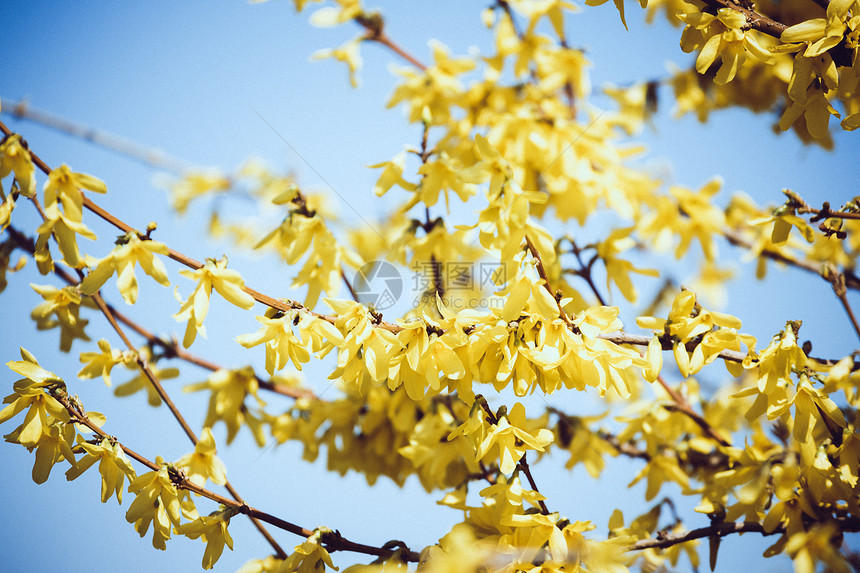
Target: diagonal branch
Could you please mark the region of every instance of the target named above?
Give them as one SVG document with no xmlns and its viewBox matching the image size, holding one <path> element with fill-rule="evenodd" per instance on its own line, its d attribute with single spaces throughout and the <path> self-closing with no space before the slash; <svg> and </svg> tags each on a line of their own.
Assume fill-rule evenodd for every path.
<svg viewBox="0 0 860 573">
<path fill-rule="evenodd" d="M 185 349 L 175 340 L 167 340 L 158 336 L 130 318 L 105 301 L 106 306 L 114 317 L 121 323 L 145 339 L 149 345 L 162 348 L 167 358 L 177 358 L 189 363 L 213 372 L 225 368 L 220 365 L 190 352 Z M 318 399 L 310 389 L 302 388 L 294 388 L 274 383 L 255 374 L 258 386 L 263 389 L 291 398 L 299 398 Z M 10 225 L 5 229 L 20 248 L 26 251 L 31 255 L 35 253 L 34 241 Z M 79 282 L 59 266 L 55 266 L 53 270 L 54 274 L 69 285 L 76 286 Z"/>
<path fill-rule="evenodd" d="M 176 476 L 174 484 L 178 487 L 185 489 L 230 508 L 255 520 L 267 523 L 285 531 L 304 537 L 310 536 L 315 532 L 248 505 L 243 501 L 230 499 L 195 484 L 182 477 Z M 71 421 L 84 426 L 97 435 L 118 444 L 128 456 L 152 470 L 159 470 L 159 465 L 124 445 L 92 422 L 81 408 L 75 406 L 64 390 L 52 394 L 70 414 Z M 338 550 L 355 552 L 387 558 L 394 554 L 395 550 L 361 544 L 349 540 L 338 534 L 323 537 L 326 548 L 331 551 Z M 411 562 L 418 562 L 419 554 L 404 547 L 400 554 L 402 559 Z M 279 558 L 284 559 L 288 555 L 278 548 Z"/>
<path fill-rule="evenodd" d="M 33 108 L 25 99 L 17 102 L 8 102 L 8 106 L 4 106 L 3 112 L 9 112 L 17 119 L 30 121 L 88 142 L 153 167 L 175 173 L 181 173 L 192 168 L 190 164 L 180 159 L 168 155 L 159 149 L 147 147 L 138 143 L 110 133 L 73 122 L 59 116 Z"/>
<path fill-rule="evenodd" d="M 196 446 L 198 442 L 198 438 L 162 386 L 159 379 L 152 371 L 147 361 L 128 338 L 112 313 L 98 292 L 95 292 L 91 297 L 114 329 L 129 349 L 135 353 L 137 363 L 159 396 L 169 409 L 192 443 Z M 285 558 L 287 554 L 279 545 L 265 528 L 257 517 L 249 515 L 254 525 L 281 558 Z M 238 502 L 244 506 L 244 501 L 237 491 L 227 480 L 224 485 L 232 497 Z"/>
<path fill-rule="evenodd" d="M 743 6 L 731 0 L 700 0 L 705 4 L 715 10 L 726 8 L 736 11 L 744 15 L 750 27 L 773 37 L 779 39 L 782 33 L 788 26 L 765 16 L 752 9 Z"/>
<path fill-rule="evenodd" d="M 805 271 L 821 276 L 821 263 L 813 261 L 797 259 L 780 252 L 767 249 L 761 249 L 757 254 L 775 261 L 786 264 Z M 755 248 L 753 242 L 745 237 L 739 232 L 735 230 L 725 230 L 722 235 L 733 245 L 752 251 Z M 845 272 L 845 287 L 854 290 L 860 290 L 860 278 L 850 272 Z"/>
<path fill-rule="evenodd" d="M 678 544 L 697 539 L 714 536 L 722 537 L 728 535 L 737 533 L 754 532 L 767 536 L 777 534 L 784 534 L 786 531 L 784 527 L 778 527 L 771 531 L 766 531 L 761 523 L 755 522 L 716 522 L 709 526 L 696 529 L 683 534 L 671 535 L 666 535 L 656 538 L 640 540 L 629 546 L 628 550 L 635 551 L 656 548 L 667 548 Z M 856 517 L 836 518 L 839 525 L 839 530 L 845 532 L 855 532 L 860 531 L 860 518 Z"/>
<path fill-rule="evenodd" d="M 517 465 L 525 475 L 531 487 L 535 492 L 540 493 L 535 481 L 533 477 L 524 452 Z M 485 413 L 487 421 L 494 425 L 498 425 L 499 419 L 491 410 L 486 400 L 480 394 L 474 399 L 481 406 Z M 549 511 L 543 499 L 538 500 L 541 511 L 544 515 L 549 515 Z"/>
<path fill-rule="evenodd" d="M 370 41 L 383 45 L 399 56 L 404 59 L 417 68 L 422 71 L 426 71 L 427 67 L 422 63 L 390 39 L 384 31 L 384 20 L 380 14 L 361 14 L 353 19 L 366 30 L 363 40 Z"/>
</svg>

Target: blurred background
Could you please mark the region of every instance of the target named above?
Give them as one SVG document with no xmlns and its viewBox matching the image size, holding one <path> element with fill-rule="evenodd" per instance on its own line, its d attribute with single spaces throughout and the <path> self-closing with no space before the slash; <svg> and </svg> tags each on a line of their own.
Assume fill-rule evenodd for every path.
<svg viewBox="0 0 860 573">
<path fill-rule="evenodd" d="M 377 224 L 405 198 L 396 188 L 378 200 L 372 192 L 380 171 L 368 167 L 420 143 L 420 126 L 408 125 L 400 109 L 384 107 L 398 80 L 389 67 L 408 65 L 379 45 L 363 44 L 360 89 L 350 89 L 346 66 L 332 60 L 309 61 L 316 50 L 338 47 L 362 31 L 352 24 L 324 30 L 307 24 L 315 5 L 297 15 L 291 2 L 246 3 L 239 0 L 127 3 L 83 0 L 73 3 L 7 0 L 0 5 L 2 63 L 0 67 L 1 119 L 53 168 L 62 164 L 105 180 L 109 193 L 92 199 L 136 228 L 159 222 L 156 238 L 199 260 L 226 254 L 251 286 L 270 295 L 303 298 L 288 287 L 295 272 L 271 256 L 239 250 L 206 234 L 208 210 L 192 208 L 183 218 L 174 216 L 160 171 L 115 152 L 13 115 L 15 102 L 127 139 L 192 164 L 231 171 L 250 158 L 259 158 L 277 171 L 293 173 L 303 188 L 326 194 L 326 204 L 346 225 Z M 783 203 L 782 188 L 791 188 L 815 206 L 828 199 L 835 207 L 858 194 L 858 135 L 835 130 L 833 152 L 801 144 L 793 133 L 774 134 L 774 118 L 737 110 L 716 112 L 705 126 L 690 116 L 673 120 L 671 93 L 663 87 L 660 108 L 649 128 L 630 140 L 649 149 L 636 163 L 667 181 L 697 189 L 717 174 L 724 180 L 721 205 L 737 190 L 748 193 L 761 205 Z M 19 446 L 0 445 L 0 489 L 3 493 L 3 569 L 9 571 L 77 570 L 108 571 L 196 570 L 205 544 L 176 536 L 164 552 L 154 550 L 124 519 L 131 495 L 119 509 L 114 499 L 100 505 L 98 472 L 92 470 L 72 483 L 65 480 L 59 463 L 47 483 L 36 486 L 30 476 L 34 456 Z M 213 429 L 231 481 L 250 504 L 305 527 L 328 526 L 359 542 L 378 546 L 395 537 L 417 550 L 436 542 L 462 515 L 438 505 L 413 478 L 401 489 L 383 477 L 370 489 L 361 475 L 328 473 L 324 461 L 305 463 L 296 443 L 259 450 L 245 429 L 231 446 L 224 446 L 224 426 Z M 98 380 L 77 381 L 79 341 L 68 355 L 58 353 L 58 332 L 38 333 L 28 314 L 40 300 L 28 284 L 58 284 L 54 278 L 40 276 L 32 263 L 12 276 L 0 302 L 0 360 L 17 360 L 19 345 L 33 352 L 44 367 L 63 377 L 88 408 L 107 414 L 107 431 L 147 457 L 174 460 L 193 449 L 165 408 L 150 408 L 141 394 L 119 400 Z M 745 331 L 758 337 L 760 348 L 790 320 L 803 319 L 801 338 L 811 340 L 816 353 L 839 358 L 858 347 L 848 322 L 828 284 L 814 276 L 771 270 L 767 281 L 754 280 L 754 262 L 738 263 L 723 309 L 743 319 Z M 628 6 L 626 31 L 611 3 L 566 18 L 570 46 L 585 48 L 592 63 L 593 106 L 614 107 L 598 88 L 666 77 L 668 62 L 686 68 L 695 59 L 678 48 L 680 32 L 659 19 L 650 27 L 636 5 Z M 479 19 L 486 2 L 400 0 L 367 5 L 381 8 L 389 36 L 421 61 L 431 61 L 428 39 L 440 39 L 455 55 L 491 52 L 493 39 Z M 572 474 L 563 470 L 566 454 L 544 459 L 534 468 L 542 491 L 571 520 L 593 520 L 601 537 L 613 508 L 632 508 L 627 520 L 644 511 L 644 484 L 626 487 L 639 468 L 635 461 L 616 459 L 598 481 L 578 467 Z M 258 327 L 252 316 L 213 297 L 206 340 L 197 339 L 192 351 L 234 368 L 252 362 L 262 373 L 263 349 L 246 351 L 233 339 Z M 158 334 L 181 336 L 185 327 L 170 316 L 179 309 L 171 294 L 138 271 L 140 303 L 126 308 L 111 283 L 103 291 L 108 300 Z M 783 571 L 791 566 L 786 557 L 766 561 L 759 556 L 775 540 L 752 534 L 725 539 L 717 570 Z M 235 551 L 226 551 L 214 570 L 233 571 L 250 559 L 271 551 L 247 520 L 237 517 L 231 523 Z M 181 386 L 206 379 L 206 372 L 185 365 L 181 377 L 164 384 L 196 430 L 203 426 L 207 396 L 181 393 Z M 663 488 L 676 501 L 689 529 L 708 525 L 672 488 Z M 336 394 L 322 368 L 308 368 L 304 379 L 318 392 Z M 88 335 L 120 345 L 101 318 L 92 313 Z M 118 233 L 92 215 L 84 219 L 102 240 Z M 35 212 L 22 201 L 15 213 L 15 223 L 35 224 Z M 565 406 L 573 414 L 600 410 L 590 397 Z M 723 375 L 721 367 L 703 371 L 702 386 L 717 387 Z M 177 265 L 168 262 L 168 273 L 187 297 L 191 283 L 179 278 Z M 110 245 L 80 242 L 83 252 L 103 257 Z M 336 566 L 372 560 L 365 556 L 333 554 Z M 229 206 L 235 215 L 255 215 L 254 206 L 237 201 Z M 288 552 L 302 539 L 277 531 L 276 537 Z M 7 395 L 16 376 L 0 369 L 0 386 Z M 289 406 L 289 400 L 268 394 L 263 397 L 275 410 Z M 742 254 L 723 244 L 723 259 L 742 261 Z M 260 236 L 278 224 L 274 219 L 255 224 Z M 132 376 L 116 369 L 114 387 Z M 624 318 L 631 332 L 638 332 L 630 315 Z M 692 570 L 683 559 L 676 570 Z"/>
</svg>

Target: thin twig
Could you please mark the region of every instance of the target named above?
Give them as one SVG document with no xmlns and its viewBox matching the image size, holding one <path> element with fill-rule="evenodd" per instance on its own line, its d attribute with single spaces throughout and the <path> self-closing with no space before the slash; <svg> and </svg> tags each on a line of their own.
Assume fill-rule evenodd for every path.
<svg viewBox="0 0 860 573">
<path fill-rule="evenodd" d="M 657 538 L 640 540 L 629 546 L 627 550 L 636 551 L 655 548 L 667 548 L 678 544 L 697 539 L 714 536 L 722 537 L 730 534 L 750 532 L 755 532 L 767 536 L 785 533 L 785 528 L 780 526 L 771 531 L 766 531 L 760 522 L 716 522 L 709 526 L 696 529 L 683 534 L 671 535 L 664 535 Z M 836 519 L 842 532 L 855 532 L 860 531 L 860 518 L 853 517 L 842 519 Z"/>
<path fill-rule="evenodd" d="M 282 530 L 304 537 L 312 536 L 314 531 L 297 525 L 255 508 L 248 506 L 245 502 L 230 499 L 195 484 L 186 479 L 180 479 L 173 483 L 178 487 L 185 489 L 235 510 L 256 520 L 268 523 Z M 70 414 L 72 422 L 84 425 L 94 433 L 119 445 L 128 456 L 152 470 L 158 470 L 160 466 L 129 448 L 107 433 L 94 423 L 82 412 L 72 404 L 65 392 L 55 392 L 54 396 Z M 338 550 L 356 552 L 386 558 L 394 554 L 393 550 L 356 543 L 347 539 L 338 533 L 323 537 L 326 548 L 331 551 Z M 405 547 L 401 552 L 402 559 L 412 562 L 418 562 L 419 555 Z M 286 554 L 281 549 L 279 558 L 285 558 Z"/>
<path fill-rule="evenodd" d="M 377 14 L 370 15 L 362 14 L 353 19 L 367 31 L 362 39 L 381 44 L 422 71 L 426 71 L 427 67 L 416 58 L 407 52 L 388 37 L 384 31 L 384 21 L 381 15 Z"/>
<path fill-rule="evenodd" d="M 135 353 L 137 363 L 159 396 L 166 405 L 190 440 L 196 446 L 198 442 L 198 438 L 162 386 L 159 379 L 152 371 L 146 359 L 127 337 L 108 307 L 97 291 L 91 297 L 128 348 Z M 287 554 L 279 545 L 255 516 L 250 516 L 254 525 L 281 558 L 285 558 Z M 238 502 L 244 505 L 242 498 L 232 485 L 227 480 L 224 485 L 233 498 Z"/>
<path fill-rule="evenodd" d="M 517 465 L 525 475 L 533 491 L 540 493 L 535 481 L 531 473 L 530 468 L 526 459 L 526 453 L 524 452 Z M 480 404 L 486 415 L 487 421 L 494 425 L 498 425 L 499 421 L 498 417 L 491 411 L 487 402 L 481 395 L 479 400 L 477 396 L 476 401 Z M 542 498 L 538 500 L 541 511 L 544 515 L 549 515 L 549 511 Z"/>
<path fill-rule="evenodd" d="M 185 349 L 175 340 L 166 340 L 156 335 L 118 310 L 105 300 L 106 306 L 118 321 L 145 339 L 149 345 L 161 347 L 168 358 L 177 358 L 210 371 L 216 371 L 226 368 L 211 361 L 193 354 Z M 255 374 L 258 386 L 263 389 L 292 398 L 318 399 L 311 389 L 303 388 L 295 388 L 274 383 Z M 31 255 L 35 253 L 34 241 L 10 225 L 5 230 L 15 241 L 17 245 Z M 75 286 L 80 282 L 74 278 L 61 267 L 54 265 L 53 273 L 69 285 Z"/>
<path fill-rule="evenodd" d="M 98 292 L 90 296 L 128 349 L 135 353 L 135 360 L 161 399 L 165 403 L 192 443 L 196 446 L 199 441 L 193 431 L 165 391 L 158 378 L 151 370 L 146 359 L 128 338 L 109 308 Z M 257 519 L 251 515 L 252 522 L 268 542 L 276 553 L 283 558 L 287 556 L 285 552 Z M 47 174 L 51 173 L 49 167 L 31 152 L 31 157 L 34 162 L 38 159 L 40 169 Z M 44 215 L 37 197 L 29 198 L 44 220 Z M 239 494 L 227 481 L 225 486 L 234 498 L 241 501 Z M 83 279 L 83 272 L 78 269 L 79 279 Z M 4 132 L 8 129 L 0 122 Z M 89 200 L 83 197 L 85 203 Z"/>
<path fill-rule="evenodd" d="M 842 304 L 850 320 L 855 332 L 860 339 L 860 327 L 854 314 L 851 306 L 847 298 L 847 291 L 845 275 L 837 272 L 831 272 L 829 277 L 831 281 L 832 287 L 835 294 Z"/>
<path fill-rule="evenodd" d="M 731 442 L 719 435 L 716 431 L 703 417 L 693 410 L 691 405 L 687 401 L 684 396 L 677 392 L 668 385 L 661 375 L 658 375 L 657 380 L 675 404 L 665 406 L 667 409 L 679 411 L 687 416 L 702 429 L 707 436 L 716 441 L 721 445 L 725 447 L 731 447 Z"/>
<path fill-rule="evenodd" d="M 530 253 L 537 263 L 537 271 L 540 277 L 544 282 L 544 286 L 552 298 L 555 301 L 558 308 L 560 318 L 571 327 L 572 323 L 571 320 L 563 308 L 559 299 L 549 283 L 548 275 L 545 268 L 540 254 L 527 234 L 526 233 L 525 238 L 526 245 Z"/>
<path fill-rule="evenodd" d="M 196 435 L 191 428 L 162 386 L 158 378 L 152 371 L 145 357 L 139 352 L 137 348 L 126 335 L 124 331 L 115 318 L 98 292 L 96 292 L 90 297 L 96 304 L 115 331 L 129 350 L 136 354 L 136 362 L 159 396 L 162 399 L 192 443 L 196 445 L 198 440 Z"/>
<path fill-rule="evenodd" d="M 788 26 L 782 23 L 769 18 L 751 9 L 742 6 L 732 0 L 701 0 L 708 6 L 716 10 L 727 8 L 738 12 L 745 16 L 747 22 L 750 27 L 773 37 L 779 39 L 782 33 Z"/>
<path fill-rule="evenodd" d="M 574 273 L 585 280 L 601 306 L 606 306 L 606 302 L 601 293 L 594 282 L 591 272 L 593 264 L 596 258 L 592 258 L 590 262 L 587 265 L 583 260 L 581 255 L 582 250 L 576 243 L 574 239 L 568 237 L 568 241 L 571 243 L 572 251 L 576 258 L 580 266 L 580 269 Z"/>
<path fill-rule="evenodd" d="M 347 277 L 343 268 L 341 266 L 340 271 L 340 275 L 350 294 L 352 299 L 356 302 L 360 302 L 358 296 L 353 287 L 351 283 Z"/>
<path fill-rule="evenodd" d="M 761 249 L 757 254 L 773 260 L 820 276 L 821 264 L 815 261 L 795 259 L 789 255 L 780 252 L 767 249 Z M 754 246 L 753 242 L 743 236 L 740 232 L 732 230 L 725 230 L 722 234 L 730 243 L 748 250 L 753 250 Z M 860 290 L 860 278 L 849 272 L 845 272 L 846 287 L 855 290 Z"/>
<path fill-rule="evenodd" d="M 144 146 L 132 141 L 110 133 L 73 122 L 61 117 L 41 110 L 35 109 L 25 100 L 15 102 L 6 102 L 2 111 L 10 113 L 19 120 L 28 120 L 94 144 L 153 167 L 175 173 L 180 174 L 194 168 L 189 163 L 168 155 L 161 150 Z"/>
</svg>

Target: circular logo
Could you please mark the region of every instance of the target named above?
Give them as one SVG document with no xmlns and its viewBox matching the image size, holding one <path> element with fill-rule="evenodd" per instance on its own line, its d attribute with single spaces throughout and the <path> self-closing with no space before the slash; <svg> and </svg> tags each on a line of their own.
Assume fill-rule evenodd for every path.
<svg viewBox="0 0 860 573">
<path fill-rule="evenodd" d="M 352 283 L 359 302 L 368 306 L 372 305 L 375 309 L 381 311 L 391 308 L 399 299 L 403 291 L 403 282 L 400 274 L 396 267 L 385 261 L 372 261 L 362 266 L 358 271 Z"/>
</svg>

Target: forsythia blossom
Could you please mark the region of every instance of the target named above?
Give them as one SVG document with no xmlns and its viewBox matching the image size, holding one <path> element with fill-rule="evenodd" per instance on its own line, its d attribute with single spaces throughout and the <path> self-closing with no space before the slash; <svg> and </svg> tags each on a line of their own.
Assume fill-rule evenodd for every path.
<svg viewBox="0 0 860 573">
<path fill-rule="evenodd" d="M 210 295 L 213 289 L 230 302 L 244 309 L 250 309 L 254 304 L 254 298 L 244 291 L 244 281 L 236 270 L 226 269 L 227 259 L 223 258 L 219 260 L 208 259 L 202 268 L 194 271 L 179 271 L 182 275 L 197 282 L 195 288 L 190 297 L 183 302 L 179 312 L 173 316 L 178 321 L 188 321 L 183 341 L 184 347 L 189 347 L 193 342 L 198 332 L 206 333 L 202 323 L 208 311 Z"/>
</svg>

